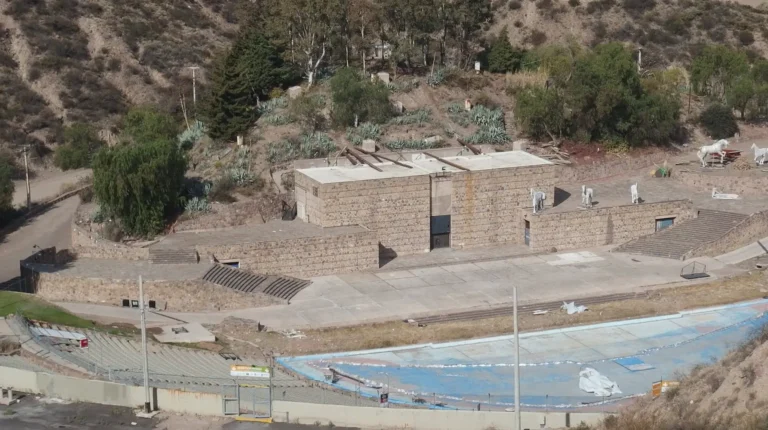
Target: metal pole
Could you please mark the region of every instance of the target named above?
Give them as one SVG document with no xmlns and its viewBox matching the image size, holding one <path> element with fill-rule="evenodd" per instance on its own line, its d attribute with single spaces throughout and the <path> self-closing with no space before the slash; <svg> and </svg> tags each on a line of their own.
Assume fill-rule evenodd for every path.
<svg viewBox="0 0 768 430">
<path fill-rule="evenodd" d="M 191 66 L 193 67 L 188 67 L 192 70 L 193 86 L 193 106 L 195 110 L 195 119 L 196 117 L 196 70 L 200 68 L 196 66 Z"/>
<path fill-rule="evenodd" d="M 274 368 L 270 366 L 269 373 L 269 416 L 271 419 L 272 415 L 273 409 L 272 409 L 273 393 L 273 374 Z"/>
<path fill-rule="evenodd" d="M 520 379 L 519 366 L 520 362 L 519 357 L 519 344 L 518 321 L 518 304 L 517 287 L 513 285 L 513 307 L 514 327 L 515 349 L 514 385 L 515 417 L 515 430 L 522 430 L 521 422 L 520 399 Z"/>
<path fill-rule="evenodd" d="M 28 146 L 24 146 L 24 162 L 25 168 L 26 190 L 26 195 L 27 211 L 31 210 L 31 192 L 29 179 L 28 158 L 27 156 Z"/>
<path fill-rule="evenodd" d="M 145 308 L 143 290 L 143 281 L 141 276 L 139 276 L 139 302 L 141 318 L 141 327 L 142 347 L 144 368 L 143 369 L 145 396 L 145 401 L 144 408 L 146 413 L 151 413 L 150 393 L 148 371 L 148 352 L 147 347 L 146 324 Z"/>
</svg>

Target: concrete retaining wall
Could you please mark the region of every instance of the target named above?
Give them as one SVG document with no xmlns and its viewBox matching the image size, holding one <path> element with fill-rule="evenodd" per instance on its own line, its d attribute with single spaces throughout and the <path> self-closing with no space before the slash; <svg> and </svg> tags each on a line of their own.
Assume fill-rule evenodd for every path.
<svg viewBox="0 0 768 430">
<path fill-rule="evenodd" d="M 468 411 L 440 411 L 417 409 L 378 408 L 315 404 L 275 401 L 273 405 L 273 417 L 275 421 L 308 424 L 319 422 L 323 425 L 332 423 L 336 426 L 358 427 L 366 429 L 394 428 L 428 430 L 486 430 L 492 428 L 500 430 L 514 429 L 514 414 L 506 412 Z M 604 417 L 600 413 L 561 413 L 523 412 L 521 418 L 523 429 L 536 429 L 543 428 L 542 424 L 546 424 L 548 428 L 558 428 L 577 427 L 582 421 L 590 425 L 596 424 Z"/>
<path fill-rule="evenodd" d="M 716 256 L 724 254 L 754 242 L 768 235 L 768 211 L 764 211 L 752 215 L 732 228 L 724 235 L 711 242 L 700 246 L 686 253 L 684 259 L 702 256 Z"/>
<path fill-rule="evenodd" d="M 492 427 L 500 430 L 513 429 L 514 414 L 507 412 L 439 411 L 419 409 L 375 408 L 273 401 L 273 417 L 275 421 L 308 424 L 316 423 L 358 427 L 366 429 L 395 428 L 414 428 L 422 430 L 486 430 Z M 96 380 L 86 380 L 61 375 L 30 371 L 0 366 L 0 387 L 67 400 L 136 408 L 140 407 L 145 401 L 143 387 L 126 385 Z M 222 416 L 223 399 L 220 393 L 202 393 L 177 390 L 153 388 L 151 401 L 157 410 L 208 416 Z M 524 428 L 539 429 L 545 422 L 549 428 L 577 427 L 582 421 L 591 425 L 597 424 L 604 415 L 595 413 L 523 412 L 521 417 Z"/>
<path fill-rule="evenodd" d="M 766 188 L 768 190 L 768 175 L 764 176 L 757 176 L 747 175 L 743 176 L 725 175 L 718 174 L 718 172 L 704 173 L 688 170 L 677 170 L 672 172 L 672 178 L 688 186 L 695 188 L 702 192 L 711 192 L 712 188 L 716 188 L 719 192 L 731 194 L 736 194 L 748 196 L 764 196 Z"/>
<path fill-rule="evenodd" d="M 73 222 L 72 225 L 72 249 L 78 258 L 110 259 L 129 260 L 147 260 L 149 257 L 149 248 L 132 247 L 102 239 L 94 232 L 90 232 Z"/>
<path fill-rule="evenodd" d="M 186 312 L 213 311 L 267 306 L 282 303 L 278 299 L 262 294 L 247 294 L 201 280 L 191 281 L 144 281 L 145 300 L 156 300 L 161 309 L 171 311 Z M 38 272 L 32 277 L 34 285 L 33 291 L 42 298 L 52 301 L 73 301 L 121 306 L 122 299 L 138 300 L 138 287 L 136 281 L 124 281 L 111 279 L 74 277 L 58 273 L 42 273 Z M 27 265 L 33 272 L 36 268 Z"/>
<path fill-rule="evenodd" d="M 696 217 L 691 200 L 681 200 L 655 203 L 645 203 L 638 205 L 627 205 L 576 211 L 533 214 L 527 213 L 523 217 L 530 221 L 530 248 L 534 250 L 547 250 L 554 248 L 561 250 L 584 248 L 613 244 L 620 244 L 655 232 L 655 223 L 658 218 L 667 217 L 675 217 L 678 222 Z"/>
<path fill-rule="evenodd" d="M 117 406 L 137 408 L 144 403 L 144 387 L 131 386 L 103 381 L 78 379 L 61 375 L 29 371 L 5 367 L 0 367 L 0 386 L 13 388 L 15 390 L 44 395 L 71 401 L 78 401 Z M 180 390 L 158 389 L 153 389 L 153 402 L 159 410 L 200 415 L 222 415 L 222 398 L 220 394 L 189 392 Z"/>
<path fill-rule="evenodd" d="M 361 228 L 359 231 L 342 234 L 331 234 L 298 238 L 287 238 L 282 240 L 224 245 L 209 245 L 201 244 L 194 247 L 201 256 L 214 255 L 219 261 L 238 260 L 241 268 L 260 274 L 275 275 L 288 275 L 302 278 L 341 273 L 348 273 L 375 269 L 379 267 L 378 240 L 375 233 Z"/>
</svg>

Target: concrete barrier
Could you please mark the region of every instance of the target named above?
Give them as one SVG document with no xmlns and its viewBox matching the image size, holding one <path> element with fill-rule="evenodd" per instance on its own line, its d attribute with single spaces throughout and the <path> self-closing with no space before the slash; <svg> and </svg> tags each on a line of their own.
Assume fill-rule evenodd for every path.
<svg viewBox="0 0 768 430">
<path fill-rule="evenodd" d="M 499 430 L 512 429 L 514 414 L 509 412 L 469 411 L 360 407 L 279 401 L 273 401 L 273 417 L 274 421 L 307 424 L 321 423 L 365 428 L 411 428 L 423 430 L 485 430 L 492 428 Z M 0 366 L 0 387 L 67 400 L 125 407 L 139 408 L 144 402 L 144 387 L 126 385 L 104 381 L 80 379 L 61 375 L 30 371 Z M 152 402 L 156 409 L 163 411 L 212 416 L 222 416 L 223 399 L 221 394 L 193 392 L 178 390 L 152 388 Z M 534 412 L 522 412 L 523 429 L 556 428 L 576 427 L 582 422 L 591 425 L 597 424 L 604 416 L 598 413 Z"/>
<path fill-rule="evenodd" d="M 345 426 L 366 428 L 409 428 L 423 430 L 480 430 L 495 429 L 499 430 L 514 429 L 514 414 L 510 412 L 476 411 L 441 411 L 418 409 L 379 408 L 299 403 L 295 402 L 273 401 L 273 420 L 280 422 L 287 422 L 303 424 L 314 424 L 318 422 L 323 426 L 332 423 L 336 426 Z M 523 429 L 555 428 L 577 427 L 581 422 L 591 425 L 597 424 L 604 416 L 599 413 L 565 413 L 523 412 L 521 418 Z"/>
</svg>

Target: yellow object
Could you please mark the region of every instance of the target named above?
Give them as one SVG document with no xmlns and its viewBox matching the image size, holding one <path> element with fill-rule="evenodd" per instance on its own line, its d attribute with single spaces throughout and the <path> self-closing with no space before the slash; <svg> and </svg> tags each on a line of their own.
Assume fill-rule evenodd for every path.
<svg viewBox="0 0 768 430">
<path fill-rule="evenodd" d="M 259 418 L 244 416 L 238 416 L 234 419 L 237 421 L 250 422 L 268 423 L 272 423 L 273 421 L 272 417 L 268 418 Z"/>
</svg>

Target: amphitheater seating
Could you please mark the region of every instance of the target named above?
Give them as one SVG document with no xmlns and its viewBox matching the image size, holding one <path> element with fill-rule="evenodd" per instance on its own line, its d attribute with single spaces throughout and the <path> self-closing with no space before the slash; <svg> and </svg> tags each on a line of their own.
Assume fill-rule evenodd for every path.
<svg viewBox="0 0 768 430">
<path fill-rule="evenodd" d="M 219 264 L 214 264 L 203 277 L 204 280 L 242 292 L 247 293 L 253 293 L 258 292 L 288 301 L 311 283 L 310 281 L 283 276 L 270 276 L 254 274 L 241 269 L 237 269 Z"/>
</svg>

